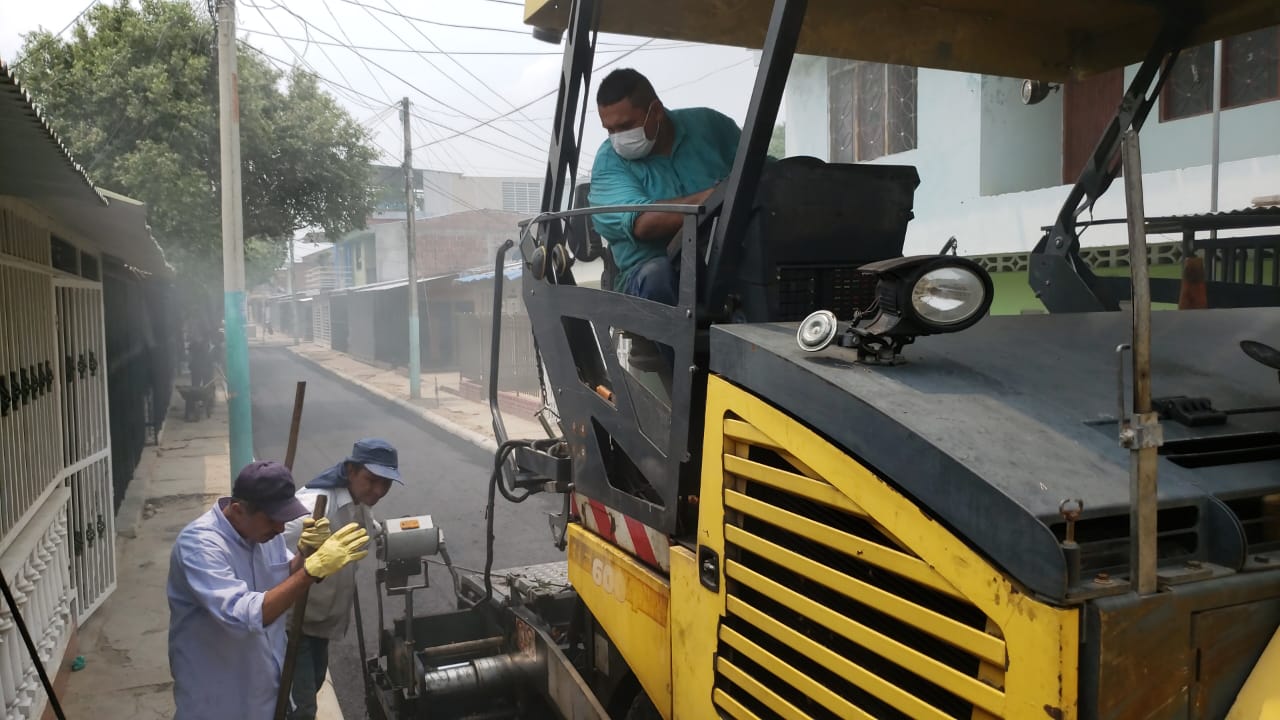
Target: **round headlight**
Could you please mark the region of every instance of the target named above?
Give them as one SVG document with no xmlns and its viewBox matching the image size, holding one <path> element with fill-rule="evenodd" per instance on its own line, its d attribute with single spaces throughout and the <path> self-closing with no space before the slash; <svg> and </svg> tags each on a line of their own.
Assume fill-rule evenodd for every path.
<svg viewBox="0 0 1280 720">
<path fill-rule="evenodd" d="M 937 325 L 951 325 L 969 320 L 983 307 L 986 293 L 983 281 L 976 273 L 964 267 L 950 266 L 933 269 L 923 274 L 911 290 L 911 301 L 913 309 L 924 321 Z"/>
<path fill-rule="evenodd" d="M 809 315 L 799 326 L 796 337 L 799 347 L 808 352 L 820 351 L 830 345 L 836 334 L 838 322 L 834 314 L 826 310 L 819 310 Z"/>
</svg>

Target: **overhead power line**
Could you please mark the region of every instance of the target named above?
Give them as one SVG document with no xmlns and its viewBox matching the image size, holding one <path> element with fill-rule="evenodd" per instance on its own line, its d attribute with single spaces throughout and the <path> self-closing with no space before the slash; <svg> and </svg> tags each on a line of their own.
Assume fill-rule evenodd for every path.
<svg viewBox="0 0 1280 720">
<path fill-rule="evenodd" d="M 506 33 L 519 35 L 531 39 L 531 29 L 516 29 L 464 24 L 449 23 L 407 15 L 397 11 L 370 5 L 359 0 L 340 0 L 344 3 L 391 15 L 401 19 L 430 25 L 460 29 Z M 634 43 L 600 42 L 600 46 L 610 46 L 626 48 L 639 47 Z"/>
<path fill-rule="evenodd" d="M 416 148 L 415 150 L 437 143 L 444 142 L 463 135 L 467 135 L 475 130 L 486 126 L 490 126 L 494 123 L 526 108 L 557 93 L 558 87 L 527 102 L 511 111 L 485 121 L 464 131 L 455 131 L 455 135 L 451 135 Z M 617 57 L 599 65 L 593 71 L 597 71 L 621 61 L 631 54 L 640 50 L 646 46 L 650 40 Z"/>
<path fill-rule="evenodd" d="M 366 58 L 356 50 L 350 51 L 426 98 L 446 108 L 460 113 L 477 122 L 483 122 L 478 118 L 447 103 L 430 93 L 401 75 L 372 59 Z M 499 133 L 539 151 L 544 149 L 512 133 L 501 128 L 493 128 Z M 296 13 L 283 5 L 275 2 L 274 7 L 282 10 L 295 18 L 304 25 L 307 21 Z M 451 132 L 457 132 L 456 129 L 430 119 L 424 118 L 427 122 L 435 124 Z M 338 40 L 335 36 L 322 29 L 312 25 L 312 28 L 334 40 Z M 354 0 L 342 0 L 347 3 Z"/>
<path fill-rule="evenodd" d="M 364 51 L 407 54 L 461 56 L 563 56 L 562 51 L 455 50 L 422 50 L 410 48 L 360 45 L 349 42 L 328 41 L 280 34 L 251 29 L 242 29 L 246 35 L 255 35 L 296 42 L 309 42 L 310 44 Z M 694 48 L 697 44 L 680 42 L 652 45 L 642 48 L 647 51 Z M 597 54 L 625 53 L 632 51 L 624 48 L 598 50 Z"/>
<path fill-rule="evenodd" d="M 423 55 L 421 57 L 431 68 L 451 82 L 471 97 L 492 111 L 497 112 L 497 108 L 492 106 L 469 87 L 456 78 L 453 74 L 444 72 L 430 57 Z M 412 48 L 412 44 L 406 40 L 390 26 L 373 13 L 366 7 L 365 12 L 405 46 Z M 454 58 L 450 57 L 452 61 L 493 93 L 490 87 Z M 437 49 L 439 49 L 431 39 L 421 29 L 414 25 L 414 29 L 430 44 Z M 388 0 L 388 5 L 394 8 Z"/>
</svg>

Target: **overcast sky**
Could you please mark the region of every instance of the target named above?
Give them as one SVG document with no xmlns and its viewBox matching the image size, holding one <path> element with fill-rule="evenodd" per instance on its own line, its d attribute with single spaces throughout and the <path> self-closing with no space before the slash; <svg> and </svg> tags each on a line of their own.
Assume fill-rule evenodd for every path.
<svg viewBox="0 0 1280 720">
<path fill-rule="evenodd" d="M 523 6 L 508 0 L 238 0 L 239 35 L 284 67 L 296 64 L 310 69 L 326 80 L 325 88 L 372 131 L 387 164 L 399 164 L 403 144 L 399 114 L 391 105 L 408 95 L 415 115 L 412 129 L 415 166 L 479 175 L 542 175 L 555 103 L 554 93 L 515 114 L 512 110 L 556 89 L 562 61 L 561 47 L 534 40 L 522 22 Z M 593 76 L 596 82 L 612 67 L 633 67 L 648 75 L 669 107 L 705 106 L 716 108 L 742 123 L 756 70 L 752 53 L 743 49 L 654 40 L 640 48 L 647 38 L 601 35 L 595 67 L 617 60 Z M 23 34 L 39 28 L 58 32 L 85 10 L 90 0 L 0 0 L 0 57 L 11 63 L 20 50 Z M 604 134 L 593 111 L 588 115 L 583 164 L 586 168 Z M 444 139 L 508 112 L 510 116 L 464 136 Z M 481 29 L 461 29 L 432 23 L 473 26 Z"/>
</svg>

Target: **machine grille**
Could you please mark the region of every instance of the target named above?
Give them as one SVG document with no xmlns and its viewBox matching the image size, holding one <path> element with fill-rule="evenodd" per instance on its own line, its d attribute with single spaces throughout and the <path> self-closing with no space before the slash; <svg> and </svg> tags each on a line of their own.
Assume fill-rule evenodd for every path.
<svg viewBox="0 0 1280 720">
<path fill-rule="evenodd" d="M 993 623 L 938 574 L 846 496 L 782 448 L 761 445 L 769 440 L 744 422 L 726 421 L 725 558 L 726 606 L 719 634 L 715 704 L 725 716 L 735 718 L 995 718 L 1004 706 L 1005 645 Z"/>
</svg>

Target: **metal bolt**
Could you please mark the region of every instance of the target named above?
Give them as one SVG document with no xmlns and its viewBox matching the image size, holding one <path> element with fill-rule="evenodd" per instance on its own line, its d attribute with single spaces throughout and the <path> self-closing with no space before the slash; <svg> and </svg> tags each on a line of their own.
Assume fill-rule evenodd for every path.
<svg viewBox="0 0 1280 720">
<path fill-rule="evenodd" d="M 691 318 L 693 313 L 691 309 L 686 309 L 686 318 Z"/>
<path fill-rule="evenodd" d="M 1063 242 L 1062 238 L 1058 238 L 1056 239 L 1055 240 L 1055 248 L 1059 248 L 1063 247 Z"/>
</svg>

